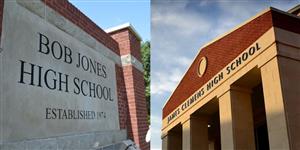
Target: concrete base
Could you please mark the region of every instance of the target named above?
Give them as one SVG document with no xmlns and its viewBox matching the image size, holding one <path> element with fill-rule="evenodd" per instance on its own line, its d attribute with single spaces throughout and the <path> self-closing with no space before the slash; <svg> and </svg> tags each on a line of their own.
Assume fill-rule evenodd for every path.
<svg viewBox="0 0 300 150">
<path fill-rule="evenodd" d="M 40 149 L 47 150 L 53 150 L 72 149 L 76 149 L 99 150 L 106 149 L 104 150 L 116 149 L 120 148 L 119 149 L 123 146 L 122 141 L 126 140 L 127 138 L 126 130 L 116 130 L 112 131 L 109 131 L 95 132 L 80 134 L 64 136 L 55 137 L 43 139 L 39 139 L 27 140 L 9 143 L 4 143 L 0 144 L 0 150 L 42 150 Z"/>
</svg>

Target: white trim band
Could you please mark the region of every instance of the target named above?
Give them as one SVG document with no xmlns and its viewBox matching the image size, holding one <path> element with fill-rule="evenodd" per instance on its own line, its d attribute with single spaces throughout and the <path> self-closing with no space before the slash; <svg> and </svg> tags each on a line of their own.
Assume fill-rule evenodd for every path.
<svg viewBox="0 0 300 150">
<path fill-rule="evenodd" d="M 130 54 L 126 54 L 128 55 L 122 55 L 121 58 L 122 66 L 125 66 L 132 65 L 140 71 L 142 72 L 144 71 L 143 66 L 143 64 L 133 56 Z"/>
</svg>

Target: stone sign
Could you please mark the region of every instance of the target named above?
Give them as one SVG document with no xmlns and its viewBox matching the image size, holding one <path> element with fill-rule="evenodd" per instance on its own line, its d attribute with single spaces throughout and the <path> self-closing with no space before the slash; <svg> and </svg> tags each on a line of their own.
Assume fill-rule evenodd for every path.
<svg viewBox="0 0 300 150">
<path fill-rule="evenodd" d="M 13 141 L 36 138 L 40 138 L 70 134 L 98 131 L 119 130 L 118 105 L 116 86 L 115 62 L 105 57 L 99 52 L 87 46 L 79 41 L 18 4 L 7 4 L 4 9 L 2 38 L 1 45 L 2 50 L 1 55 L 0 71 L 1 109 L 0 125 L 1 131 L 1 141 Z"/>
</svg>

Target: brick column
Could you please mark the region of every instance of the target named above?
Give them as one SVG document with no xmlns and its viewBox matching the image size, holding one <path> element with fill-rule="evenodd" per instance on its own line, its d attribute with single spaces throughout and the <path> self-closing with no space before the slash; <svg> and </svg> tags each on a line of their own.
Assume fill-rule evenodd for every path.
<svg viewBox="0 0 300 150">
<path fill-rule="evenodd" d="M 122 61 L 122 66 L 125 86 L 127 98 L 128 108 L 128 113 L 129 111 L 127 125 L 128 136 L 143 150 L 151 149 L 149 143 L 146 143 L 145 138 L 148 129 L 147 116 L 147 111 L 145 95 L 145 89 L 143 73 L 143 69 L 141 61 L 140 43 L 140 39 L 138 35 L 130 24 L 126 24 L 118 27 L 112 28 L 112 30 L 108 31 L 112 38 L 118 42 L 120 50 L 120 54 Z"/>
</svg>

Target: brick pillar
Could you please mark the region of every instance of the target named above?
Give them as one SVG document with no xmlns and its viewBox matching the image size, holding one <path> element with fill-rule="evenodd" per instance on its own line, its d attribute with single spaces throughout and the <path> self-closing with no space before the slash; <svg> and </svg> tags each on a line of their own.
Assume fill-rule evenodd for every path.
<svg viewBox="0 0 300 150">
<path fill-rule="evenodd" d="M 150 149 L 149 143 L 146 143 L 145 138 L 148 129 L 147 116 L 147 111 L 145 95 L 145 89 L 143 73 L 143 69 L 141 61 L 140 42 L 141 42 L 139 37 L 135 31 L 130 24 L 126 24 L 115 28 L 112 30 L 108 31 L 112 38 L 116 40 L 119 44 L 120 54 L 122 61 L 122 66 L 125 86 L 127 98 L 128 108 L 128 112 L 129 112 L 128 116 L 127 127 L 128 135 L 142 150 L 146 150 Z"/>
</svg>

